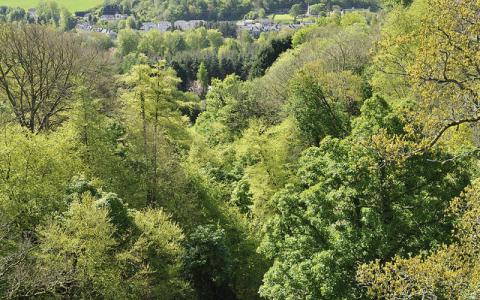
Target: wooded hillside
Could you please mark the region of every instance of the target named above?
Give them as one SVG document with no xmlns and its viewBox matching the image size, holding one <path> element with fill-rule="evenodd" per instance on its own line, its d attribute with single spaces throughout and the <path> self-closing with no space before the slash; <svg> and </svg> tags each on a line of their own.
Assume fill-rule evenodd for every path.
<svg viewBox="0 0 480 300">
<path fill-rule="evenodd" d="M 131 28 L 122 29 L 114 41 L 105 35 L 63 30 L 59 24 L 31 24 L 20 20 L 0 23 L 0 297 L 7 299 L 289 299 L 476 299 L 480 297 L 479 182 L 480 4 L 477 0 L 427 0 L 399 1 L 383 1 L 380 12 L 334 12 L 303 28 L 251 35 L 245 31 L 229 37 L 215 29 L 200 28 L 183 31 L 138 31 Z"/>
</svg>

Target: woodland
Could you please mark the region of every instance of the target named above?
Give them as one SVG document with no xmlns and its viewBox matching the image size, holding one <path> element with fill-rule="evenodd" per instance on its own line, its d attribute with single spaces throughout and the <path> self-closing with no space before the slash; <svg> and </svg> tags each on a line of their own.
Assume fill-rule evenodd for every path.
<svg viewBox="0 0 480 300">
<path fill-rule="evenodd" d="M 307 27 L 252 36 L 244 32 L 228 36 L 216 29 L 199 28 L 186 31 L 139 32 L 131 28 L 121 29 L 115 41 L 101 34 L 85 34 L 62 26 L 66 20 L 34 25 L 22 19 L 0 18 L 0 118 L 0 299 L 240 299 L 304 300 L 330 299 L 480 299 L 480 126 L 480 2 L 476 0 L 383 0 L 379 11 L 332 14 Z"/>
</svg>

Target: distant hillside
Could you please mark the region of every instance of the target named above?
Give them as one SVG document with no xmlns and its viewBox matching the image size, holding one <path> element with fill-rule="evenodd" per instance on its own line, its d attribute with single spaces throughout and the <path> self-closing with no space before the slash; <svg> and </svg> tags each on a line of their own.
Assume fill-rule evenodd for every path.
<svg viewBox="0 0 480 300">
<path fill-rule="evenodd" d="M 104 0 L 56 0 L 60 5 L 65 7 L 72 12 L 85 10 L 90 9 L 103 4 Z M 41 0 L 0 0 L 0 6 L 21 7 L 26 9 L 36 7 Z"/>
</svg>

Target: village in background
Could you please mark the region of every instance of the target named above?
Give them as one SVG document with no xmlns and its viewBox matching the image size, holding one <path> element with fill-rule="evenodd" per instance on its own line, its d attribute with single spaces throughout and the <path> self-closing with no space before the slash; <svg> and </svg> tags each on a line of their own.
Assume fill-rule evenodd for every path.
<svg viewBox="0 0 480 300">
<path fill-rule="evenodd" d="M 95 32 L 105 34 L 114 39 L 116 38 L 119 30 L 126 27 L 145 32 L 152 30 L 156 30 L 163 32 L 178 30 L 185 31 L 201 27 L 212 28 L 227 28 L 226 31 L 235 32 L 245 31 L 249 32 L 252 36 L 257 37 L 263 32 L 277 32 L 287 29 L 297 29 L 313 24 L 321 17 L 338 15 L 342 16 L 345 14 L 354 12 L 365 13 L 371 12 L 372 8 L 343 8 L 337 5 L 333 5 L 330 9 L 315 9 L 315 5 L 307 6 L 306 11 L 293 7 L 290 9 L 279 10 L 267 16 L 261 14 L 250 18 L 251 14 L 245 15 L 243 19 L 235 21 L 188 20 L 163 21 L 151 20 L 142 22 L 138 20 L 134 13 L 128 14 L 124 14 L 115 6 L 110 6 L 106 5 L 99 10 L 93 9 L 89 11 L 75 12 L 75 24 L 74 28 L 79 31 L 88 32 Z M 34 21 L 38 20 L 37 9 L 32 8 L 28 10 L 28 18 Z"/>
</svg>

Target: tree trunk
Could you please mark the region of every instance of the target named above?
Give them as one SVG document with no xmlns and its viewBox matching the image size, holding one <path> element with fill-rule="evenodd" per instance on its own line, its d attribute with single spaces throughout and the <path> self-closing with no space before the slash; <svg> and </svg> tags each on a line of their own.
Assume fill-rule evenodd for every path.
<svg viewBox="0 0 480 300">
<path fill-rule="evenodd" d="M 159 113 L 158 109 L 159 103 L 159 95 L 157 94 L 155 109 L 154 132 L 153 142 L 152 165 L 152 177 L 151 181 L 152 187 L 152 195 L 151 204 L 155 204 L 157 201 L 157 195 L 158 173 L 158 136 L 159 132 L 158 128 L 159 124 Z"/>
<path fill-rule="evenodd" d="M 146 181 L 146 201 L 147 205 L 151 205 L 153 201 L 151 176 L 150 177 L 151 172 L 151 168 L 149 160 L 148 151 L 147 123 L 145 108 L 145 97 L 143 91 L 140 94 L 141 113 L 143 132 L 143 152 L 144 160 L 146 167 L 146 172 L 147 176 Z"/>
</svg>

